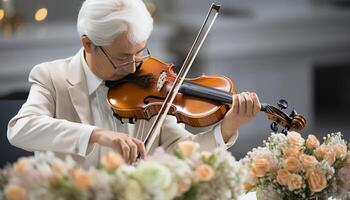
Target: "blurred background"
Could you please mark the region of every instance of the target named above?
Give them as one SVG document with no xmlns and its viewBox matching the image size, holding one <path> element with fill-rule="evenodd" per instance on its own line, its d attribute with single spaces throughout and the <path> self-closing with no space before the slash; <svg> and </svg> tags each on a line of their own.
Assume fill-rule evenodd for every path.
<svg viewBox="0 0 350 200">
<path fill-rule="evenodd" d="M 321 138 L 329 133 L 340 131 L 350 140 L 350 77 L 350 0 L 238 0 L 213 1 L 222 5 L 221 11 L 190 72 L 189 78 L 203 74 L 224 75 L 232 79 L 239 91 L 253 91 L 257 93 L 261 101 L 275 105 L 282 98 L 288 100 L 289 106 L 285 111 L 289 114 L 293 108 L 307 118 L 307 127 L 302 132 L 303 136 L 313 133 Z M 30 70 L 38 63 L 73 56 L 81 47 L 76 28 L 76 19 L 83 0 L 0 0 L 0 146 L 1 150 L 0 167 L 7 162 L 11 162 L 18 156 L 31 154 L 13 147 L 8 143 L 6 135 L 7 124 L 10 118 L 16 114 L 27 97 L 30 86 L 27 80 Z M 167 62 L 181 66 L 212 1 L 206 0 L 144 0 L 154 18 L 154 31 L 148 43 L 153 56 Z M 240 135 L 236 143 L 230 150 L 238 159 L 244 156 L 246 152 L 259 145 L 269 136 L 271 123 L 262 112 L 253 121 L 240 130 Z M 196 132 L 201 130 L 188 127 L 191 131 Z"/>
</svg>

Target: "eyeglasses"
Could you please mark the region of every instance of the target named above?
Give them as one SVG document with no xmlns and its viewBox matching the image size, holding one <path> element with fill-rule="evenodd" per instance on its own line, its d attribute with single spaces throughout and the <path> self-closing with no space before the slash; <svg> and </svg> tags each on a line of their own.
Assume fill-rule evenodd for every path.
<svg viewBox="0 0 350 200">
<path fill-rule="evenodd" d="M 135 66 L 137 66 L 142 63 L 142 61 L 151 56 L 151 54 L 148 48 L 147 46 L 140 54 L 142 55 L 138 56 L 134 56 L 132 60 L 131 61 L 127 61 L 122 63 L 118 65 L 116 65 L 113 61 L 112 56 L 110 56 L 107 52 L 102 46 L 98 46 L 109 61 L 115 70 L 116 69 L 122 67 L 124 67 L 131 64 L 135 64 Z"/>
</svg>

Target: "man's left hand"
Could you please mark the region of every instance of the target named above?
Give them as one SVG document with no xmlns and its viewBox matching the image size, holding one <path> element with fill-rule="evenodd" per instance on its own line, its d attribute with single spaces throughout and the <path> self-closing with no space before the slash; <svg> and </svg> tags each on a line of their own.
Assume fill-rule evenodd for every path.
<svg viewBox="0 0 350 200">
<path fill-rule="evenodd" d="M 232 97 L 232 105 L 230 109 L 226 114 L 222 122 L 221 127 L 221 131 L 225 144 L 235 133 L 236 135 L 237 130 L 245 124 L 251 121 L 256 115 L 260 110 L 261 106 L 260 102 L 256 94 L 257 93 L 246 92 L 245 92 L 238 94 L 234 94 Z"/>
</svg>

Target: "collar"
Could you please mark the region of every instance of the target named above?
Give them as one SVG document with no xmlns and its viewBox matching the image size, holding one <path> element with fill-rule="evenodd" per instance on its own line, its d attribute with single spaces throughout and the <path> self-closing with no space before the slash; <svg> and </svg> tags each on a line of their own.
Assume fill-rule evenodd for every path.
<svg viewBox="0 0 350 200">
<path fill-rule="evenodd" d="M 96 76 L 91 70 L 87 64 L 85 58 L 84 54 L 84 50 L 82 47 L 81 52 L 81 62 L 83 66 L 84 71 L 86 78 L 88 89 L 89 95 L 90 95 L 97 90 L 96 89 L 100 86 L 103 81 L 103 80 Z"/>
</svg>

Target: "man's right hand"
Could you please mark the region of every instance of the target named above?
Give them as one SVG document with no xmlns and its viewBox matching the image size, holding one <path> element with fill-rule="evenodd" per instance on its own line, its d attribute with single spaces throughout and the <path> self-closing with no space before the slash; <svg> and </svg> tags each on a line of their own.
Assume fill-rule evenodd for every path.
<svg viewBox="0 0 350 200">
<path fill-rule="evenodd" d="M 136 159 L 139 152 L 141 156 L 144 160 L 146 153 L 145 146 L 141 140 L 131 137 L 126 134 L 117 132 L 115 132 L 105 129 L 99 128 L 95 128 L 91 134 L 89 143 L 97 143 L 103 146 L 105 146 L 123 154 L 123 157 L 126 162 L 130 164 L 136 161 Z"/>
</svg>

